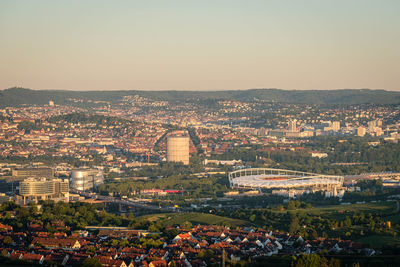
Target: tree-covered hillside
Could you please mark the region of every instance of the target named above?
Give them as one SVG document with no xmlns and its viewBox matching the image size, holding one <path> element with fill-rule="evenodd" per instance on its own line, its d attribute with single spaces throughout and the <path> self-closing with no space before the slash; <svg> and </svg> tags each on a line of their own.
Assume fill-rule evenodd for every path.
<svg viewBox="0 0 400 267">
<path fill-rule="evenodd" d="M 46 104 L 51 100 L 58 104 L 83 105 L 79 100 L 85 101 L 86 106 L 88 100 L 95 101 L 106 101 L 112 104 L 121 101 L 124 96 L 131 96 L 138 95 L 153 100 L 195 101 L 211 99 L 232 100 L 248 101 L 259 100 L 274 102 L 314 104 L 361 104 L 365 103 L 384 104 L 400 104 L 400 92 L 387 91 L 383 90 L 357 89 L 329 90 L 291 90 L 269 89 L 234 90 L 218 91 L 140 91 L 136 90 L 118 91 L 78 91 L 56 90 L 35 90 L 20 88 L 10 88 L 0 91 L 0 107 L 11 107 L 25 105 L 42 105 Z"/>
</svg>

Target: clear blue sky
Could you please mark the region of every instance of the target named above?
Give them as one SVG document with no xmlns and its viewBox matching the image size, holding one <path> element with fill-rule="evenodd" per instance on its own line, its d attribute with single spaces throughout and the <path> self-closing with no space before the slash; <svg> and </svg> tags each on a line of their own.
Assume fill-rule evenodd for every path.
<svg viewBox="0 0 400 267">
<path fill-rule="evenodd" d="M 0 88 L 19 86 L 37 89 L 106 90 L 119 89 L 134 89 L 153 90 L 157 89 L 198 90 L 263 88 L 302 89 L 373 88 L 400 90 L 400 0 L 292 0 L 250 0 L 244 1 L 192 0 L 137 0 L 92 0 L 58 0 L 0 0 Z"/>
</svg>

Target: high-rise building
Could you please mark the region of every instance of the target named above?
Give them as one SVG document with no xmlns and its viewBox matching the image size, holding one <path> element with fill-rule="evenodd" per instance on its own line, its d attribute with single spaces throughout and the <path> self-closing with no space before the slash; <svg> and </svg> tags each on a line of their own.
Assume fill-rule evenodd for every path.
<svg viewBox="0 0 400 267">
<path fill-rule="evenodd" d="M 289 120 L 288 127 L 288 131 L 292 132 L 296 132 L 297 130 L 297 120 L 295 119 L 290 121 Z"/>
<path fill-rule="evenodd" d="M 332 124 L 332 130 L 337 132 L 338 131 L 340 130 L 340 121 L 333 121 Z"/>
<path fill-rule="evenodd" d="M 36 203 L 41 200 L 56 200 L 68 202 L 69 198 L 69 183 L 67 179 L 62 180 L 62 179 L 35 178 L 27 178 L 19 183 L 19 197 L 24 205 L 25 204 L 33 202 Z"/>
<path fill-rule="evenodd" d="M 368 124 L 368 130 L 370 131 L 374 131 L 374 130 L 377 125 L 376 126 L 376 122 L 374 119 L 373 121 L 369 121 Z"/>
<path fill-rule="evenodd" d="M 167 161 L 170 162 L 181 162 L 186 165 L 190 164 L 189 163 L 189 138 L 188 136 L 184 136 L 170 135 L 167 139 Z"/>
<path fill-rule="evenodd" d="M 366 128 L 362 126 L 361 126 L 357 128 L 357 135 L 362 137 L 365 136 L 366 132 Z"/>
<path fill-rule="evenodd" d="M 104 181 L 103 171 L 96 169 L 75 169 L 71 171 L 70 180 L 71 184 L 71 188 L 82 191 L 90 190 L 99 185 L 103 183 Z"/>
</svg>

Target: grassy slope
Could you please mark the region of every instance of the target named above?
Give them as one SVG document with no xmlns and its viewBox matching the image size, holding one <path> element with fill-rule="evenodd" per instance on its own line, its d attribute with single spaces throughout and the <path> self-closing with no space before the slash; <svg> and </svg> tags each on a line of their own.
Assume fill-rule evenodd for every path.
<svg viewBox="0 0 400 267">
<path fill-rule="evenodd" d="M 396 244 L 400 245 L 400 238 L 386 235 L 374 235 L 370 236 L 367 236 L 359 239 L 355 241 L 371 245 L 371 246 L 376 248 L 380 248 L 385 245 L 392 245 Z"/>
<path fill-rule="evenodd" d="M 342 219 L 346 217 L 346 216 L 350 216 L 354 214 L 354 213 L 358 213 L 362 212 L 366 214 L 374 212 L 375 213 L 377 212 L 383 214 L 389 214 L 395 212 L 396 208 L 396 204 L 393 202 L 378 202 L 376 203 L 350 204 L 351 205 L 338 205 L 323 207 L 317 207 L 310 209 L 304 209 L 305 213 L 316 215 L 323 215 L 329 217 L 327 218 Z"/>
<path fill-rule="evenodd" d="M 161 221 L 162 226 L 181 224 L 186 221 L 188 221 L 195 225 L 199 224 L 204 225 L 215 225 L 228 224 L 233 227 L 240 226 L 246 226 L 251 224 L 246 221 L 242 220 L 219 216 L 211 214 L 200 213 L 194 212 L 189 213 L 182 213 L 170 214 L 172 213 L 164 214 L 157 214 L 147 215 L 139 217 L 139 219 L 147 219 L 153 221 Z"/>
<path fill-rule="evenodd" d="M 326 217 L 330 219 L 341 220 L 345 219 L 346 216 L 351 217 L 354 213 L 358 214 L 362 212 L 367 215 L 369 213 L 380 213 L 386 221 L 391 221 L 392 225 L 400 222 L 400 213 L 393 214 L 396 210 L 396 202 L 377 202 L 375 203 L 364 203 L 360 204 L 340 205 L 336 205 L 321 207 L 314 207 L 310 209 L 299 209 L 295 211 L 304 212 L 307 214 L 321 216 Z M 360 242 L 365 244 L 369 244 L 374 247 L 382 247 L 383 245 L 394 244 L 400 244 L 400 236 L 380 235 L 371 235 L 356 240 L 354 241 Z M 276 211 L 279 212 L 287 212 L 285 211 Z"/>
</svg>

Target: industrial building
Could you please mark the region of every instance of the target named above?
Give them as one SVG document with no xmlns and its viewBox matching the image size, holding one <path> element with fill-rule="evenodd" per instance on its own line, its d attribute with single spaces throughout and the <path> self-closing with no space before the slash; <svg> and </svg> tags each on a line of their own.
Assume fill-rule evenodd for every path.
<svg viewBox="0 0 400 267">
<path fill-rule="evenodd" d="M 51 168 L 18 168 L 12 170 L 12 176 L 23 178 L 24 177 L 28 178 L 28 177 L 32 178 L 33 177 L 43 177 L 50 178 L 54 177 L 54 170 Z"/>
<path fill-rule="evenodd" d="M 189 138 L 190 137 L 186 136 L 171 135 L 167 137 L 167 161 L 170 162 L 181 162 L 186 165 L 190 164 L 189 163 Z"/>
<path fill-rule="evenodd" d="M 17 201 L 23 204 L 27 204 L 32 202 L 35 203 L 39 202 L 41 200 L 49 200 L 62 201 L 69 202 L 69 183 L 67 179 L 62 180 L 62 179 L 35 178 L 27 178 L 19 183 L 19 194 L 17 197 Z"/>
<path fill-rule="evenodd" d="M 229 181 L 231 188 L 256 189 L 300 189 L 323 190 L 333 190 L 342 186 L 343 184 L 343 177 L 341 176 L 325 175 L 280 169 L 264 168 L 252 168 L 248 169 L 239 170 L 229 173 Z"/>
<path fill-rule="evenodd" d="M 94 169 L 75 169 L 71 171 L 70 181 L 71 185 L 71 188 L 81 191 L 91 190 L 95 187 L 103 183 L 104 181 L 103 171 L 102 170 Z"/>
</svg>

